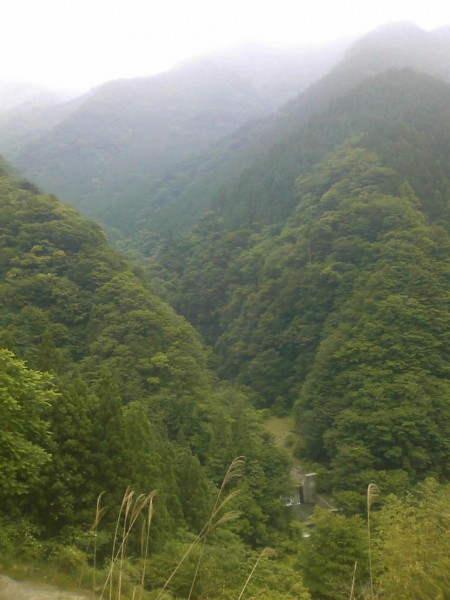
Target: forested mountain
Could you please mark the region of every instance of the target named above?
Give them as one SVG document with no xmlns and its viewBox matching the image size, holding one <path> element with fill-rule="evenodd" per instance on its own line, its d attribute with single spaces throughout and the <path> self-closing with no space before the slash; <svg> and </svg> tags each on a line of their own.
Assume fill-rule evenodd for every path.
<svg viewBox="0 0 450 600">
<path fill-rule="evenodd" d="M 325 48 L 293 48 L 279 49 L 253 45 L 193 60 L 157 76 L 109 82 L 74 102 L 44 114 L 48 121 L 21 113 L 19 120 L 26 119 L 15 136 L 14 129 L 18 121 L 17 115 L 10 115 L 0 127 L 0 150 L 30 178 L 45 189 L 71 200 L 87 213 L 102 217 L 107 215 L 115 204 L 125 205 L 130 197 L 142 197 L 155 177 L 186 156 L 201 150 L 229 134 L 245 123 L 269 114 L 325 73 L 341 56 L 345 44 L 335 44 Z M 36 123 L 46 123 L 45 130 L 40 131 Z"/>
<path fill-rule="evenodd" d="M 406 23 L 383 27 L 356 42 L 332 70 L 270 118 L 246 122 L 290 92 L 292 72 L 313 78 L 334 54 L 308 72 L 309 59 L 252 49 L 248 64 L 232 53 L 207 61 L 190 63 L 158 78 L 113 82 L 59 109 L 61 120 L 51 112 L 35 113 L 21 130 L 26 141 L 28 126 L 36 128 L 36 138 L 23 154 L 38 173 L 52 164 L 64 197 L 83 187 L 83 201 L 97 199 L 96 215 L 125 235 L 117 243 L 139 257 L 139 267 L 110 247 L 102 228 L 0 164 L 0 555 L 34 555 L 76 572 L 87 570 L 96 590 L 96 564 L 107 585 L 109 564 L 119 569 L 110 598 L 185 599 L 245 597 L 314 600 L 361 598 L 446 598 L 450 593 L 449 501 L 450 459 L 450 315 L 448 299 L 450 248 L 450 39 L 446 28 L 429 34 Z M 339 512 L 315 509 L 306 532 L 282 499 L 291 486 L 288 455 L 274 443 L 263 423 L 267 415 L 292 416 L 294 423 L 288 441 L 300 472 L 316 471 L 318 489 Z M 146 521 L 133 503 L 133 496 L 149 509 Z M 134 518 L 138 527 L 127 539 L 126 528 Z M 145 528 L 151 528 L 151 545 L 145 545 Z M 106 512 L 95 506 L 100 491 Z M 283 74 L 275 86 L 270 72 Z M 125 486 L 135 489 L 121 501 Z M 122 590 L 122 578 L 132 586 Z"/>
<path fill-rule="evenodd" d="M 93 91 L 85 97 L 60 106 L 55 110 L 9 115 L 0 127 L 0 149 L 36 183 L 76 203 L 84 212 L 125 233 L 148 230 L 175 234 L 188 228 L 208 209 L 219 210 L 223 202 L 237 206 L 241 195 L 246 193 L 246 182 L 257 176 L 251 168 L 256 158 L 266 155 L 270 164 L 277 160 L 276 144 L 298 135 L 311 117 L 325 110 L 335 99 L 351 90 L 367 77 L 391 68 L 409 67 L 446 80 L 450 79 L 450 38 L 446 29 L 427 33 L 411 23 L 383 26 L 354 43 L 338 63 L 346 45 L 338 44 L 329 48 L 279 51 L 262 47 L 249 47 L 191 62 L 156 77 L 111 82 Z M 266 116 L 289 99 L 308 87 L 307 91 L 290 101 L 271 117 Z M 281 176 L 279 164 L 276 168 L 282 186 L 291 176 Z"/>
<path fill-rule="evenodd" d="M 333 102 L 327 111 L 311 120 L 300 135 L 277 147 L 270 156 L 253 166 L 253 177 L 237 182 L 234 192 L 240 203 L 222 202 L 219 215 L 206 215 L 192 233 L 166 243 L 154 268 L 168 280 L 168 295 L 174 306 L 192 322 L 214 348 L 219 373 L 252 388 L 255 401 L 279 409 L 294 404 L 305 445 L 303 453 L 333 469 L 330 479 L 350 504 L 351 492 L 369 478 L 391 489 L 431 474 L 448 479 L 450 414 L 448 376 L 449 329 L 448 288 L 450 171 L 446 159 L 450 142 L 450 86 L 406 69 L 371 78 L 347 95 Z"/>
<path fill-rule="evenodd" d="M 272 206 L 271 193 L 285 195 L 298 174 L 295 170 L 302 148 L 298 137 L 313 116 L 326 110 L 332 102 L 351 91 L 366 78 L 389 69 L 411 68 L 450 81 L 450 38 L 445 30 L 427 33 L 416 26 L 406 23 L 382 27 L 357 41 L 348 49 L 343 59 L 326 75 L 310 86 L 305 92 L 289 102 L 271 117 L 245 126 L 199 155 L 179 164 L 148 189 L 148 193 L 129 197 L 126 204 L 112 204 L 110 212 L 99 215 L 105 222 L 128 233 L 136 228 L 178 233 L 187 229 L 207 210 L 214 210 L 228 218 L 231 206 L 238 213 L 242 198 L 252 193 L 263 194 Z M 250 220 L 268 220 L 261 214 L 250 214 Z M 336 138 L 340 135 L 345 139 L 345 133 L 330 125 Z M 284 160 L 281 164 L 278 157 L 291 155 L 291 166 Z M 272 184 L 267 180 L 274 173 Z M 255 162 L 264 156 L 266 161 Z M 256 193 L 257 180 L 261 183 Z M 227 207 L 222 211 L 223 203 Z"/>
<path fill-rule="evenodd" d="M 193 328 L 154 295 L 142 273 L 109 247 L 100 228 L 51 196 L 41 195 L 26 181 L 14 179 L 2 164 L 0 182 L 0 393 L 0 503 L 1 554 L 6 556 L 18 532 L 33 531 L 17 544 L 24 548 L 32 534 L 40 546 L 50 537 L 66 541 L 83 540 L 94 518 L 96 500 L 101 491 L 107 511 L 103 517 L 104 537 L 99 541 L 102 554 L 109 552 L 113 526 L 125 488 L 132 485 L 136 494 L 157 490 L 152 535 L 167 570 L 208 521 L 215 491 L 232 459 L 243 454 L 246 458 L 246 470 L 237 484 L 241 494 L 229 508 L 241 509 L 245 516 L 224 534 L 237 557 L 245 562 L 251 545 L 268 543 L 275 531 L 287 531 L 288 519 L 279 497 L 289 488 L 287 455 L 272 445 L 260 419 L 243 394 L 216 380 L 206 367 L 206 352 Z M 298 574 L 284 570 L 282 577 L 301 586 Z M 214 518 L 227 520 L 223 510 Z"/>
</svg>

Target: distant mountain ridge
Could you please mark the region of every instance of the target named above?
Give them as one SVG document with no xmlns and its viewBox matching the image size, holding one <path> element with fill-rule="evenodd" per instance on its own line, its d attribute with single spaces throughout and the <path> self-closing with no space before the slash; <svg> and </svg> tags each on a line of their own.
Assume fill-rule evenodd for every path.
<svg viewBox="0 0 450 600">
<path fill-rule="evenodd" d="M 17 120 L 0 126 L 0 147 L 9 159 L 41 186 L 77 204 L 83 211 L 124 234 L 149 229 L 165 234 L 187 230 L 205 211 L 240 204 L 239 198 L 258 169 L 273 170 L 270 165 L 279 153 L 276 144 L 293 144 L 292 140 L 314 114 L 322 113 L 334 99 L 347 93 L 366 78 L 393 68 L 412 68 L 450 82 L 450 33 L 447 27 L 428 33 L 411 23 L 394 23 L 381 27 L 357 40 L 344 52 L 345 44 L 313 51 L 275 50 L 257 46 L 187 62 L 169 72 L 156 77 L 110 82 L 71 104 L 62 106 L 58 117 L 51 111 L 36 118 L 45 124 L 28 136 L 27 124 L 21 127 Z M 297 89 L 308 86 L 307 90 L 288 101 L 274 114 L 267 116 Z M 27 122 L 25 114 L 18 120 Z"/>
<path fill-rule="evenodd" d="M 129 191 L 125 202 L 111 198 L 108 207 L 100 205 L 93 210 L 97 218 L 127 233 L 145 228 L 176 233 L 189 229 L 204 212 L 212 209 L 221 213 L 221 206 L 232 204 L 239 213 L 240 198 L 246 195 L 247 182 L 251 182 L 258 170 L 277 173 L 277 169 L 271 166 L 282 149 L 277 149 L 277 144 L 295 145 L 294 139 L 312 116 L 325 111 L 332 101 L 348 93 L 366 79 L 390 69 L 411 68 L 450 82 L 450 33 L 443 29 L 428 33 L 411 23 L 398 23 L 383 26 L 361 38 L 352 44 L 341 61 L 300 95 L 289 101 L 273 115 L 247 124 L 199 154 L 191 156 L 145 187 Z M 283 180 L 278 184 L 286 185 Z"/>
<path fill-rule="evenodd" d="M 13 110 L 47 105 L 62 102 L 73 96 L 67 92 L 59 92 L 50 90 L 40 85 L 31 83 L 10 81 L 0 81 L 0 115 Z"/>
<path fill-rule="evenodd" d="M 48 125 L 42 129 L 35 127 L 33 135 L 27 140 L 27 129 L 22 127 L 20 138 L 14 137 L 14 129 L 7 122 L 0 126 L 0 150 L 28 176 L 44 188 L 74 202 L 86 212 L 98 215 L 104 209 L 107 214 L 111 202 L 125 203 L 130 192 L 145 191 L 152 179 L 191 153 L 203 150 L 248 122 L 269 114 L 328 70 L 340 56 L 345 48 L 345 44 L 335 44 L 326 48 L 313 50 L 306 48 L 281 50 L 252 45 L 239 51 L 218 54 L 190 61 L 158 76 L 116 81 L 106 83 L 71 105 L 54 120 L 52 110 L 45 115 Z"/>
</svg>

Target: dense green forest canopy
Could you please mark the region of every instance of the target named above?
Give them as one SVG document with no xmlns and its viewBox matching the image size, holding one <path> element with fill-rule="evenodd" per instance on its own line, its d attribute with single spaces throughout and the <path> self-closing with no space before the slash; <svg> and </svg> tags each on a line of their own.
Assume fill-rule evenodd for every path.
<svg viewBox="0 0 450 600">
<path fill-rule="evenodd" d="M 35 555 L 72 570 L 81 566 L 91 574 L 96 560 L 106 576 L 120 502 L 124 532 L 133 497 L 146 499 L 150 516 L 138 524 L 151 529 L 150 560 L 145 559 L 137 530 L 129 536 L 130 561 L 122 556 L 119 580 L 130 581 L 129 598 L 146 588 L 152 598 L 210 598 L 242 597 L 248 583 L 248 596 L 269 599 L 446 598 L 450 592 L 449 504 L 450 452 L 449 303 L 450 85 L 416 69 L 447 79 L 449 47 L 445 33 L 427 34 L 411 25 L 387 27 L 357 42 L 335 69 L 270 120 L 254 123 L 218 143 L 206 154 L 193 156 L 155 183 L 156 196 L 137 196 L 131 183 L 128 207 L 113 197 L 108 221 L 132 235 L 119 243 L 141 261 L 139 267 L 111 248 L 101 228 L 0 164 L 0 550 L 7 556 Z M 315 509 L 306 531 L 283 501 L 291 486 L 289 457 L 272 439 L 262 423 L 268 414 L 295 417 L 294 431 L 287 438 L 298 469 L 318 472 L 318 489 L 340 512 Z M 163 232 L 187 230 L 200 214 L 193 229 L 176 238 Z M 95 554 L 83 549 L 95 539 Z M 102 166 L 114 172 L 114 159 Z"/>
<path fill-rule="evenodd" d="M 253 177 L 241 178 L 233 193 L 242 200 L 221 205 L 221 214 L 206 215 L 193 232 L 163 246 L 153 272 L 166 279 L 167 298 L 195 325 L 213 347 L 219 373 L 249 387 L 256 403 L 281 408 L 294 405 L 305 446 L 303 453 L 332 468 L 332 486 L 345 491 L 342 502 L 358 502 L 351 492 L 369 478 L 392 489 L 430 474 L 448 479 L 450 418 L 448 376 L 449 324 L 448 295 L 449 221 L 448 193 L 450 178 L 445 149 L 450 142 L 450 91 L 447 85 L 410 71 L 391 72 L 366 82 L 310 122 L 302 136 L 276 148 L 271 156 L 255 164 Z M 294 192 L 295 169 L 299 175 Z"/>
<path fill-rule="evenodd" d="M 449 175 L 445 155 L 450 137 L 448 128 L 450 88 L 444 83 L 408 69 L 400 71 L 391 70 L 357 85 L 351 92 L 333 101 L 327 111 L 311 118 L 298 134 L 291 136 L 275 147 L 234 182 L 230 183 L 215 199 L 213 208 L 235 227 L 242 223 L 272 224 L 285 221 L 296 204 L 295 181 L 303 173 L 307 173 L 338 145 L 355 135 L 365 133 L 363 145 L 376 151 L 385 165 L 395 169 L 400 177 L 407 178 L 428 205 L 434 216 L 447 217 L 449 208 L 444 199 L 447 195 Z"/>
<path fill-rule="evenodd" d="M 168 556 L 182 551 L 176 542 L 201 530 L 208 518 L 215 491 L 232 459 L 243 454 L 246 459 L 245 472 L 238 482 L 239 495 L 233 505 L 245 514 L 229 531 L 229 542 L 242 557 L 249 551 L 242 542 L 252 545 L 268 543 L 276 531 L 287 531 L 289 518 L 279 498 L 289 487 L 287 455 L 272 444 L 259 416 L 242 393 L 216 380 L 207 368 L 206 351 L 191 325 L 155 296 L 141 271 L 110 248 L 99 226 L 82 218 L 75 209 L 61 204 L 55 197 L 41 194 L 28 182 L 14 179 L 3 165 L 0 180 L 0 338 L 1 342 L 0 367 L 1 408 L 0 453 L 1 523 L 14 523 L 25 532 L 25 522 L 41 541 L 51 537 L 71 541 L 82 538 L 94 519 L 96 500 L 101 491 L 107 510 L 102 522 L 110 535 L 125 487 L 132 486 L 137 493 L 158 490 L 152 533 L 162 552 L 165 543 L 171 545 Z M 108 535 L 102 542 L 105 552 L 110 540 Z"/>
</svg>

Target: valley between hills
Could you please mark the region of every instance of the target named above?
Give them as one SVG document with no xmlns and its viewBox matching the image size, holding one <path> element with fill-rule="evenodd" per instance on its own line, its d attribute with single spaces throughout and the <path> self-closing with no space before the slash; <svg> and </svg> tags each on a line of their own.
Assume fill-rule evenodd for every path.
<svg viewBox="0 0 450 600">
<path fill-rule="evenodd" d="M 88 598 L 131 600 L 259 599 L 282 600 L 436 600 L 450 597 L 450 322 L 449 299 L 450 213 L 450 30 L 425 31 L 410 23 L 394 23 L 344 43 L 282 51 L 256 45 L 191 60 L 161 75 L 108 82 L 84 95 L 70 98 L 24 87 L 0 87 L 0 375 L 0 598 Z M 305 475 L 314 473 L 314 498 L 307 515 L 293 509 L 306 492 Z M 34 589 L 18 580 L 45 582 Z"/>
</svg>

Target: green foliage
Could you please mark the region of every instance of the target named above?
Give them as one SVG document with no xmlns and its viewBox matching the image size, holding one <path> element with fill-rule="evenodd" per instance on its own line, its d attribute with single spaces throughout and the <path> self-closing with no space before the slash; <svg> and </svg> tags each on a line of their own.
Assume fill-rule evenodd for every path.
<svg viewBox="0 0 450 600">
<path fill-rule="evenodd" d="M 191 588 L 198 561 L 200 565 L 192 598 L 214 597 L 218 599 L 238 598 L 246 581 L 259 557 L 260 553 L 250 551 L 241 544 L 238 537 L 222 530 L 206 546 L 191 553 L 171 583 L 170 590 L 175 597 L 187 598 Z M 264 556 L 257 566 L 246 590 L 244 597 L 248 596 L 266 599 L 294 599 L 309 600 L 310 596 L 302 581 L 302 577 L 272 552 Z M 174 569 L 179 559 L 189 547 L 189 540 L 180 539 L 172 542 L 155 555 L 148 566 L 148 582 L 153 587 L 162 587 L 169 573 Z"/>
<path fill-rule="evenodd" d="M 418 600 L 424 598 L 446 598 L 450 593 L 450 541 L 449 537 L 450 515 L 449 507 L 450 493 L 449 486 L 439 486 L 435 480 L 427 479 L 414 494 L 410 494 L 405 497 L 392 497 L 388 498 L 381 512 L 376 516 L 377 532 L 375 541 L 379 592 L 381 598 L 392 598 Z"/>
<path fill-rule="evenodd" d="M 184 518 L 192 530 L 196 532 L 200 531 L 207 519 L 212 501 L 212 487 L 206 478 L 205 474 L 197 457 L 193 456 L 188 447 L 181 447 L 178 452 L 176 467 L 176 473 L 177 483 L 179 487 L 178 493 Z"/>
<path fill-rule="evenodd" d="M 314 527 L 309 537 L 303 540 L 300 551 L 299 562 L 307 588 L 311 591 L 313 598 L 321 599 L 328 599 L 349 598 L 353 575 L 356 561 L 357 565 L 356 588 L 359 594 L 364 588 L 367 580 L 368 572 L 367 542 L 364 522 L 358 517 L 347 517 L 331 513 L 327 510 L 316 508 L 312 520 Z"/>
<path fill-rule="evenodd" d="M 450 105 L 447 88 L 409 73 L 382 76 L 339 102 L 351 131 L 369 117 L 366 111 L 379 101 L 386 108 L 385 123 L 375 111 L 369 132 L 350 139 L 297 180 L 297 205 L 283 227 L 231 227 L 224 219 L 208 215 L 193 232 L 159 254 L 168 276 L 167 297 L 197 326 L 213 346 L 219 373 L 249 387 L 254 401 L 264 406 L 294 406 L 308 457 L 332 467 L 332 483 L 347 510 L 357 510 L 364 502 L 360 491 L 368 479 L 392 491 L 431 474 L 445 480 L 448 476 L 449 447 L 448 372 L 449 314 L 447 300 L 449 242 L 445 212 L 440 212 L 440 224 L 430 222 L 436 213 L 434 203 L 417 196 L 401 175 L 408 174 L 425 194 L 425 176 L 397 163 L 379 141 L 398 108 L 391 100 L 408 89 L 418 92 L 411 106 L 403 105 L 404 119 L 414 131 L 423 131 L 431 122 L 438 127 L 429 110 L 431 102 L 443 113 Z M 313 123 L 331 145 L 334 139 L 324 124 L 336 114 L 336 106 Z M 423 165 L 434 169 L 434 158 L 424 150 Z M 440 133 L 450 140 L 444 127 Z"/>
<path fill-rule="evenodd" d="M 373 470 L 403 470 L 413 479 L 423 477 L 430 472 L 439 477 L 447 477 L 449 449 L 445 432 L 449 426 L 447 369 L 445 357 L 448 346 L 447 334 L 449 316 L 446 298 L 445 248 L 448 243 L 447 236 L 438 228 L 421 225 L 419 212 L 414 215 L 415 198 L 409 207 L 405 196 L 401 200 L 390 199 L 388 212 L 383 216 L 383 226 L 372 246 L 375 252 L 371 261 L 354 281 L 352 292 L 330 317 L 323 330 L 321 343 L 302 390 L 297 408 L 299 421 L 311 455 L 316 458 L 332 457 L 335 468 L 347 463 L 347 482 L 352 481 L 352 470 L 360 477 L 373 480 Z M 378 223 L 381 215 L 377 198 L 371 197 L 367 209 L 372 212 L 376 206 Z M 344 222 L 347 229 L 352 222 L 348 213 Z M 360 203 L 358 220 L 364 214 Z M 350 451 L 353 461 L 348 462 Z"/>
<path fill-rule="evenodd" d="M 156 490 L 155 503 L 152 587 L 161 588 L 183 554 L 197 540 L 171 583 L 172 594 L 195 597 L 239 595 L 255 562 L 262 568 L 249 583 L 247 592 L 261 598 L 309 596 L 288 563 L 296 561 L 291 542 L 284 544 L 286 562 L 248 549 L 271 544 L 278 534 L 289 532 L 289 515 L 279 500 L 290 486 L 286 453 L 275 449 L 247 395 L 260 407 L 270 407 L 281 415 L 293 406 L 301 437 L 300 458 L 316 461 L 344 515 L 316 510 L 311 537 L 299 539 L 299 568 L 315 598 L 348 598 L 354 572 L 356 593 L 363 596 L 368 579 L 366 527 L 360 517 L 346 516 L 364 510 L 368 481 L 386 493 L 403 494 L 430 475 L 443 482 L 449 479 L 450 455 L 448 261 L 450 111 L 448 86 L 408 71 L 389 73 L 365 82 L 337 101 L 216 196 L 217 214 L 207 213 L 192 232 L 175 241 L 140 232 L 146 254 L 160 252 L 148 262 L 159 290 L 196 326 L 213 349 L 210 357 L 194 329 L 153 293 L 144 273 L 110 249 L 99 227 L 82 219 L 73 209 L 0 171 L 0 343 L 11 350 L 0 353 L 2 512 L 17 518 L 27 514 L 39 536 L 59 535 L 73 544 L 85 543 L 98 493 L 104 492 L 106 533 L 99 556 L 105 558 L 124 486 L 133 486 L 137 494 Z M 448 595 L 448 529 L 448 489 L 428 481 L 418 498 L 390 499 L 371 520 L 377 594 L 383 599 Z M 195 536 L 207 521 L 215 486 L 219 486 L 226 467 L 237 455 L 246 457 L 246 475 L 231 485 L 241 517 L 202 547 Z M 207 368 L 208 362 L 244 391 L 216 382 Z M 128 547 L 132 556 L 139 554 L 139 535 L 133 530 Z M 7 530 L 0 538 L 8 553 L 14 539 Z M 131 558 L 127 566 L 131 580 L 138 571 Z M 68 549 L 67 567 L 80 555 Z M 287 122 L 297 114 L 294 104 Z"/>
<path fill-rule="evenodd" d="M 0 349 L 0 498 L 3 510 L 14 511 L 23 496 L 29 492 L 39 479 L 42 468 L 50 458 L 45 449 L 49 433 L 44 417 L 47 406 L 57 401 L 57 396 L 50 378 L 27 368 L 23 362 L 16 359 L 10 351 Z"/>
<path fill-rule="evenodd" d="M 0 296 L 0 340 L 35 370 L 29 369 L 7 351 L 2 351 L 3 416 L 0 431 L 3 454 L 0 469 L 3 499 L 1 512 L 26 515 L 37 525 L 41 536 L 57 536 L 71 543 L 92 526 L 97 497 L 103 492 L 105 529 L 111 533 L 124 487 L 132 485 L 137 494 L 157 490 L 153 535 L 155 543 L 163 543 L 181 529 L 197 531 L 203 524 L 210 505 L 210 495 L 230 461 L 239 454 L 248 456 L 248 474 L 242 479 L 243 503 L 250 507 L 242 537 L 252 543 L 269 540 L 275 527 L 284 526 L 280 494 L 287 481 L 288 461 L 273 451 L 256 414 L 245 397 L 228 386 L 219 386 L 207 368 L 207 355 L 193 327 L 155 296 L 141 270 L 133 266 L 109 247 L 99 227 L 82 219 L 76 211 L 14 180 L 5 172 L 0 179 Z M 221 423 L 231 423 L 230 435 L 221 429 Z M 133 538 L 130 548 L 137 549 L 140 542 Z M 102 554 L 109 543 L 104 540 Z"/>
</svg>

